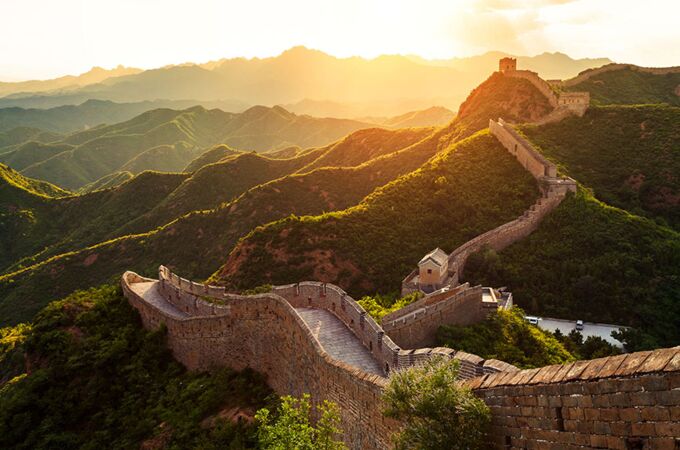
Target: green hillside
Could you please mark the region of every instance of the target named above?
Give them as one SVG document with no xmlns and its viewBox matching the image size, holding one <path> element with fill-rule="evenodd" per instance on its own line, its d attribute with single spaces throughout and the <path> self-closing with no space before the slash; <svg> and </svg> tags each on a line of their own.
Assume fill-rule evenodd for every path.
<svg viewBox="0 0 680 450">
<path fill-rule="evenodd" d="M 64 137 L 62 135 L 55 133 L 48 132 L 32 127 L 16 127 L 0 132 L 0 154 L 13 150 L 13 146 L 30 141 L 45 143 L 47 143 L 59 140 Z"/>
<path fill-rule="evenodd" d="M 447 149 L 420 169 L 381 188 L 355 207 L 339 212 L 316 216 L 292 216 L 253 231 L 234 250 L 225 264 L 212 278 L 232 288 L 247 288 L 267 283 L 282 284 L 308 279 L 321 280 L 336 283 L 356 295 L 378 291 L 385 292 L 399 290 L 402 277 L 409 273 L 423 254 L 438 246 L 449 251 L 471 238 L 518 216 L 534 201 L 538 194 L 537 186 L 531 177 L 488 132 L 482 132 Z"/>
<path fill-rule="evenodd" d="M 0 155 L 0 162 L 10 166 L 16 170 L 22 171 L 37 161 L 45 160 L 65 151 L 72 150 L 75 146 L 64 143 L 43 143 L 31 140 L 15 146 L 8 152 Z"/>
<path fill-rule="evenodd" d="M 47 182 L 28 178 L 9 167 L 0 163 L 0 205 L 10 205 L 13 200 L 20 198 L 26 198 L 30 196 L 55 198 L 69 195 L 70 193 L 62 189 Z"/>
<path fill-rule="evenodd" d="M 175 361 L 167 348 L 163 331 L 150 332 L 144 330 L 138 316 L 118 289 L 107 286 L 77 293 L 44 309 L 32 324 L 0 329 L 0 448 L 37 449 L 98 448 L 114 449 L 151 448 L 160 443 L 166 448 L 200 448 L 205 449 L 242 448 L 255 442 L 254 427 L 232 422 L 229 411 L 235 407 L 251 417 L 258 408 L 269 405 L 268 396 L 272 393 L 261 377 L 253 372 L 235 372 L 223 369 L 209 373 L 190 373 Z"/>
<path fill-rule="evenodd" d="M 240 114 L 227 113 L 217 109 L 207 110 L 201 107 L 195 107 L 183 110 L 160 109 L 149 111 L 122 123 L 99 126 L 67 136 L 63 140 L 49 144 L 27 143 L 2 157 L 2 161 L 13 164 L 27 176 L 45 180 L 70 189 L 79 189 L 115 172 L 128 171 L 136 173 L 146 170 L 181 171 L 198 156 L 203 148 L 210 148 L 219 143 L 260 151 L 289 146 L 293 144 L 309 147 L 325 145 L 354 131 L 370 125 L 362 122 L 338 119 L 322 119 L 292 114 L 280 107 L 254 107 Z M 214 150 L 197 164 L 213 161 L 218 150 Z"/>
<path fill-rule="evenodd" d="M 230 203 L 205 205 L 206 211 L 190 213 L 159 228 L 137 236 L 125 236 L 87 248 L 69 247 L 62 250 L 68 253 L 55 254 L 56 245 L 46 252 L 24 260 L 21 268 L 16 263 L 10 272 L 0 277 L 0 315 L 9 323 L 28 319 L 49 299 L 58 298 L 79 288 L 113 282 L 128 268 L 152 276 L 160 263 L 166 264 L 190 278 L 205 278 L 219 268 L 240 238 L 256 227 L 291 215 L 317 215 L 326 212 L 343 210 L 357 204 L 375 189 L 418 168 L 439 151 L 446 149 L 458 139 L 486 126 L 488 118 L 505 114 L 504 107 L 523 102 L 526 94 L 511 96 L 487 109 L 487 117 L 477 116 L 455 120 L 448 126 L 406 148 L 400 140 L 391 138 L 399 135 L 416 137 L 417 130 L 385 132 L 375 128 L 373 132 L 387 137 L 389 145 L 379 145 L 381 156 L 354 167 L 332 167 L 315 169 L 310 172 L 286 176 L 252 188 Z M 138 221 L 131 219 L 125 227 L 116 229 L 117 234 L 145 231 L 176 218 L 159 214 L 160 220 L 151 220 L 142 212 Z M 217 192 L 214 201 L 227 201 L 230 190 L 239 183 L 237 177 L 253 175 L 248 173 L 238 174 L 233 179 L 222 177 L 205 177 L 209 182 L 224 186 L 224 192 Z M 371 157 L 375 152 L 363 145 L 364 139 L 347 138 L 339 149 L 349 144 L 355 145 L 360 158 L 350 157 L 344 163 L 355 164 Z M 238 158 L 228 158 L 223 162 L 206 166 L 206 174 L 230 169 Z M 495 81 L 495 89 L 513 89 L 514 79 L 503 77 Z M 300 151 L 295 159 L 330 151 L 331 146 Z M 201 182 L 189 191 L 197 193 L 185 199 L 201 201 L 201 191 L 210 187 Z M 475 102 L 496 98 L 494 91 L 475 95 Z M 344 157 L 353 154 L 350 147 L 337 154 Z M 367 142 L 379 142 L 361 131 Z M 180 186 L 192 186 L 193 176 Z M 242 161 L 264 162 L 251 156 Z M 143 190 L 136 190 L 139 197 Z M 44 260 L 53 254 L 53 259 Z"/>
<path fill-rule="evenodd" d="M 206 278 L 218 268 L 241 237 L 256 227 L 292 214 L 316 214 L 352 206 L 376 188 L 419 167 L 435 154 L 441 144 L 441 133 L 435 133 L 431 137 L 402 151 L 389 154 L 353 168 L 321 168 L 308 173 L 284 177 L 251 189 L 235 200 L 212 210 L 191 213 L 148 233 L 123 237 L 88 248 L 62 254 L 34 266 L 0 276 L 0 323 L 15 323 L 22 320 L 27 320 L 49 301 L 79 288 L 117 281 L 119 276 L 128 269 L 149 275 L 156 273 L 159 264 L 166 264 L 186 276 L 196 279 Z"/>
<path fill-rule="evenodd" d="M 56 199 L 44 198 L 30 186 L 21 186 L 22 190 L 13 196 L 0 189 L 0 205 L 3 209 L 3 220 L 0 224 L 0 242 L 5 250 L 0 257 L 0 268 L 8 271 L 10 264 L 15 270 L 25 264 L 29 264 L 29 260 L 19 261 L 24 258 L 33 256 L 32 262 L 57 254 L 91 245 L 119 235 L 116 230 L 153 208 L 182 182 L 189 175 L 183 174 L 163 174 L 151 172 L 145 172 L 115 189 L 103 190 L 80 196 L 73 196 Z"/>
<path fill-rule="evenodd" d="M 103 189 L 112 188 L 117 186 L 133 178 L 135 176 L 131 173 L 126 171 L 124 172 L 114 172 L 84 186 L 78 190 L 77 194 L 84 194 L 98 190 Z"/>
<path fill-rule="evenodd" d="M 551 214 L 546 217 L 535 233 L 498 253 L 488 251 L 469 260 L 463 277 L 470 282 L 496 286 L 508 286 L 516 303 L 530 313 L 554 317 L 627 325 L 639 328 L 648 336 L 641 347 L 667 347 L 680 344 L 680 301 L 680 234 L 653 222 L 599 202 L 582 189 L 577 195 L 569 197 Z"/>
<path fill-rule="evenodd" d="M 524 126 L 520 129 L 536 144 L 547 157 L 557 163 L 563 171 L 592 189 L 597 198 L 607 203 L 656 220 L 662 224 L 667 223 L 680 231 L 680 116 L 680 108 L 661 105 L 648 106 L 615 106 L 590 108 L 584 117 L 571 117 L 556 123 L 540 126 Z"/>
<path fill-rule="evenodd" d="M 256 186 L 292 173 L 318 157 L 318 152 L 291 159 L 272 159 L 252 152 L 239 154 L 220 162 L 207 165 L 196 171 L 163 200 L 152 210 L 130 223 L 125 228 L 126 233 L 136 233 L 146 231 L 168 223 L 174 219 L 192 211 L 211 209 L 234 199 L 247 190 Z"/>
<path fill-rule="evenodd" d="M 206 165 L 218 162 L 228 157 L 237 155 L 242 151 L 231 148 L 224 144 L 220 144 L 201 152 L 196 158 L 189 163 L 183 171 L 188 172 L 193 172 Z"/>
<path fill-rule="evenodd" d="M 325 167 L 347 167 L 356 166 L 376 157 L 394 152 L 407 147 L 431 135 L 435 128 L 424 128 L 391 130 L 376 128 L 368 128 L 351 134 L 339 142 L 329 147 L 321 156 L 302 168 L 299 172 L 307 172 L 316 168 Z"/>
<path fill-rule="evenodd" d="M 591 102 L 596 105 L 623 104 L 653 104 L 664 103 L 680 107 L 680 97 L 676 88 L 680 85 L 680 72 L 660 75 L 643 72 L 627 68 L 623 69 L 600 73 L 578 84 L 568 87 L 569 91 L 588 91 L 591 96 Z"/>
</svg>

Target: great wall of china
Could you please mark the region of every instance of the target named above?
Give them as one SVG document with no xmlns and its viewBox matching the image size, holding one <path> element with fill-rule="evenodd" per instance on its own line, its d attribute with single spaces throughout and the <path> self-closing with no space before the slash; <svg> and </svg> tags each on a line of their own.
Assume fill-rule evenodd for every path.
<svg viewBox="0 0 680 450">
<path fill-rule="evenodd" d="M 224 365 L 238 370 L 248 367 L 264 374 L 276 393 L 298 395 L 309 393 L 315 402 L 326 398 L 340 405 L 344 441 L 351 449 L 391 449 L 391 436 L 401 425 L 383 416 L 380 396 L 392 371 L 412 366 L 434 357 L 454 358 L 460 362 L 460 377 L 492 410 L 492 424 L 488 439 L 491 448 L 551 448 L 680 449 L 680 347 L 636 353 L 522 371 L 502 361 L 491 360 L 446 348 L 433 348 L 436 329 L 444 323 L 465 324 L 478 322 L 498 306 L 499 296 L 510 306 L 512 297 L 485 287 L 458 283 L 468 256 L 486 246 L 499 250 L 532 233 L 545 215 L 558 206 L 567 193 L 576 189 L 575 181 L 557 176 L 555 165 L 546 160 L 502 118 L 488 124 L 491 132 L 539 182 L 543 195 L 520 217 L 469 241 L 448 255 L 449 272 L 446 287 L 384 318 L 381 327 L 341 288 L 327 283 L 309 282 L 274 287 L 270 293 L 248 296 L 229 294 L 222 288 L 185 280 L 161 266 L 157 281 L 127 271 L 122 278 L 123 293 L 139 312 L 145 328 L 167 327 L 167 342 L 175 358 L 191 370 L 206 370 Z M 404 280 L 403 287 L 409 292 L 412 274 Z"/>
</svg>

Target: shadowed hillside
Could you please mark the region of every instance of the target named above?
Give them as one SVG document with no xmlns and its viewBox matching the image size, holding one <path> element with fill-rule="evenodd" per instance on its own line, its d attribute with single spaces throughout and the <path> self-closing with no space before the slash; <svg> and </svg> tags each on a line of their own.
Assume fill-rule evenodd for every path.
<svg viewBox="0 0 680 450">
<path fill-rule="evenodd" d="M 518 216 L 533 202 L 538 194 L 534 181 L 488 132 L 483 132 L 446 150 L 420 169 L 391 183 L 374 193 L 357 206 L 344 211 L 313 217 L 291 217 L 256 230 L 246 237 L 230 255 L 229 259 L 213 278 L 232 288 L 247 288 L 267 283 L 284 284 L 306 279 L 313 279 L 335 283 L 357 295 L 376 291 L 387 292 L 399 289 L 401 280 L 427 251 L 438 246 L 450 251 L 467 240 Z"/>
<path fill-rule="evenodd" d="M 664 103 L 680 107 L 680 72 L 664 74 L 656 74 L 625 68 L 620 69 L 597 74 L 582 82 L 569 87 L 568 90 L 590 92 L 591 102 L 598 105 L 621 104 L 651 104 Z"/>
<path fill-rule="evenodd" d="M 240 114 L 228 113 L 218 110 L 206 110 L 200 106 L 184 110 L 159 109 L 147 112 L 125 122 L 107 126 L 101 126 L 67 136 L 62 141 L 44 144 L 30 142 L 2 155 L 2 160 L 10 164 L 14 161 L 26 176 L 43 179 L 70 189 L 78 189 L 114 172 L 127 171 L 137 173 L 146 170 L 181 171 L 205 149 L 220 143 L 247 149 L 266 150 L 293 144 L 308 146 L 324 145 L 360 128 L 366 128 L 368 124 L 350 120 L 313 118 L 308 116 L 298 116 L 279 108 L 254 107 Z"/>
<path fill-rule="evenodd" d="M 680 226 L 680 150 L 680 108 L 661 105 L 649 106 L 625 106 L 591 107 L 583 118 L 571 117 L 556 123 L 540 126 L 523 126 L 522 130 L 541 150 L 547 157 L 555 162 L 568 174 L 593 189 L 595 196 L 606 203 L 625 209 L 635 214 L 657 219 L 663 224 L 669 224 L 678 230 Z"/>
<path fill-rule="evenodd" d="M 603 204 L 582 190 L 577 195 L 569 197 L 541 223 L 537 231 L 497 254 L 491 250 L 469 259 L 463 278 L 473 283 L 509 287 L 517 304 L 532 314 L 634 326 L 642 330 L 643 337 L 632 339 L 632 348 L 668 347 L 680 344 L 678 324 L 680 320 L 680 276 L 680 234 L 653 222 Z"/>
<path fill-rule="evenodd" d="M 140 235 L 123 237 L 88 248 L 58 255 L 47 261 L 40 255 L 24 261 L 24 266 L 35 264 L 0 277 L 0 310 L 9 323 L 29 317 L 49 299 L 57 298 L 78 288 L 113 281 L 126 269 L 131 268 L 140 273 L 152 275 L 162 262 L 192 278 L 205 278 L 218 269 L 239 239 L 258 226 L 284 218 L 290 215 L 317 215 L 325 212 L 343 210 L 357 204 L 375 189 L 418 168 L 439 151 L 446 150 L 459 139 L 486 127 L 490 117 L 505 116 L 503 108 L 525 100 L 525 94 L 516 97 L 506 96 L 506 101 L 494 104 L 487 110 L 487 116 L 469 116 L 455 120 L 448 126 L 405 148 L 398 135 L 414 140 L 425 130 L 374 130 L 375 136 L 383 136 L 387 139 L 384 144 L 364 130 L 335 145 L 299 152 L 297 159 L 318 151 L 333 154 L 334 164 L 357 164 L 377 154 L 384 154 L 354 167 L 327 167 L 284 177 L 251 189 L 230 203 L 206 206 L 217 209 L 190 213 L 164 226 Z M 219 163 L 205 166 L 207 175 L 215 169 L 227 169 L 244 155 L 227 158 Z M 497 89 L 513 89 L 517 80 L 505 77 L 496 81 Z M 480 94 L 475 98 L 493 100 L 497 96 L 492 92 Z M 235 183 L 227 179 L 206 177 L 213 183 Z M 361 142 L 374 142 L 379 151 L 374 151 Z M 147 223 L 131 231 L 143 231 L 144 226 L 158 226 Z M 227 201 L 220 192 L 215 200 Z M 357 145 L 356 156 L 349 145 Z M 252 155 L 242 161 L 256 161 Z M 199 195 L 202 189 L 198 185 L 196 191 Z"/>
<path fill-rule="evenodd" d="M 174 360 L 167 347 L 163 330 L 151 332 L 143 328 L 138 315 L 117 287 L 106 286 L 79 292 L 44 309 L 33 323 L 0 329 L 0 447 L 7 449 L 86 448 L 96 447 L 109 449 L 154 448 L 161 442 L 169 447 L 210 449 L 251 447 L 255 442 L 255 428 L 235 419 L 236 412 L 252 415 L 257 409 L 269 404 L 271 391 L 261 377 L 250 371 L 239 372 L 223 369 L 200 374 L 191 373 Z"/>
</svg>

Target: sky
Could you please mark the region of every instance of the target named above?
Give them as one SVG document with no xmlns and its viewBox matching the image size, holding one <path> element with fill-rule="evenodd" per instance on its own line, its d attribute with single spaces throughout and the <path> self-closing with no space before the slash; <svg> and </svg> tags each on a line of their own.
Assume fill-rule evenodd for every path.
<svg viewBox="0 0 680 450">
<path fill-rule="evenodd" d="M 111 68 L 120 64 L 145 69 L 186 62 L 203 62 L 230 57 L 261 57 L 274 56 L 293 46 L 302 45 L 340 57 L 359 56 L 370 58 L 383 54 L 415 54 L 431 59 L 469 56 L 496 49 L 521 56 L 558 51 L 574 57 L 608 57 L 613 60 L 647 66 L 680 65 L 680 0 L 301 0 L 0 0 L 0 80 L 46 79 L 61 75 L 82 73 L 94 66 Z"/>
</svg>

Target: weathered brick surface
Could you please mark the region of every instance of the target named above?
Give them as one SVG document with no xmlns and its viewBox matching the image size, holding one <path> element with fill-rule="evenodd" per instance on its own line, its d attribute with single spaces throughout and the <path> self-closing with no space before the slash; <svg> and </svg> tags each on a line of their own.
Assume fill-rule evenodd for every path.
<svg viewBox="0 0 680 450">
<path fill-rule="evenodd" d="M 679 369 L 670 363 L 680 355 L 680 347 L 649 352 L 642 352 L 517 372 L 513 374 L 492 374 L 464 382 L 490 406 L 493 418 L 489 441 L 493 448 L 598 448 L 621 449 L 635 448 L 654 449 L 668 448 L 677 450 L 680 446 L 680 389 L 676 377 L 680 376 Z"/>
</svg>

